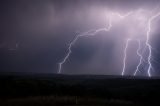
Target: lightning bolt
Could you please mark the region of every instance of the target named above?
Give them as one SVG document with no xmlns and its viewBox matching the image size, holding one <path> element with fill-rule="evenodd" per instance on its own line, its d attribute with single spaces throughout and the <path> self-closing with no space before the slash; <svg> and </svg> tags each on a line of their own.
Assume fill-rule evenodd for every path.
<svg viewBox="0 0 160 106">
<path fill-rule="evenodd" d="M 122 71 L 121 75 L 123 76 L 125 72 L 126 68 L 126 64 L 127 54 L 127 49 L 129 45 L 129 43 L 131 39 L 127 39 L 125 47 L 124 52 L 123 65 Z"/>
<path fill-rule="evenodd" d="M 91 30 L 87 32 L 77 35 L 69 45 L 68 50 L 68 52 L 64 58 L 59 64 L 58 73 L 60 74 L 62 71 L 62 67 L 63 65 L 69 57 L 72 52 L 71 47 L 72 49 L 72 47 L 77 41 L 80 37 L 89 36 L 94 36 L 98 33 L 102 31 L 106 31 L 106 32 L 110 31 L 110 30 L 112 27 L 112 21 L 111 17 L 112 16 L 115 15 L 119 17 L 121 19 L 122 19 L 130 15 L 132 12 L 128 12 L 127 14 L 123 15 L 122 15 L 118 13 L 111 13 L 111 15 L 110 17 L 109 15 L 109 24 L 107 28 L 102 28 L 95 30 Z"/>
<path fill-rule="evenodd" d="M 142 54 L 140 54 L 141 47 L 141 43 L 140 40 L 136 40 L 138 41 L 138 45 L 137 54 L 140 58 L 139 63 L 136 68 L 134 75 L 135 77 L 136 75 L 136 74 L 139 70 L 139 68 L 142 63 L 143 58 Z"/>
<path fill-rule="evenodd" d="M 95 30 L 90 30 L 81 34 L 79 34 L 70 42 L 68 47 L 68 51 L 66 55 L 61 62 L 58 63 L 58 72 L 59 74 L 62 73 L 62 68 L 65 63 L 70 56 L 72 52 L 72 47 L 81 37 L 94 36 L 98 33 L 102 31 L 106 31 L 107 32 L 111 30 L 112 26 L 112 17 L 110 16 L 116 16 L 120 18 L 120 19 L 124 19 L 125 18 L 134 12 L 131 11 L 124 15 L 119 14 L 121 13 L 116 12 L 112 12 L 109 17 L 109 22 L 108 27 L 104 28 L 102 28 Z M 151 16 L 147 22 L 147 28 L 146 35 L 145 48 L 141 54 L 140 51 L 142 49 L 141 45 L 141 41 L 139 40 L 137 40 L 138 44 L 138 47 L 137 52 L 136 52 L 139 57 L 139 62 L 133 75 L 136 76 L 137 72 L 140 71 L 139 68 L 141 66 L 142 62 L 142 60 L 144 61 L 145 59 L 143 57 L 143 53 L 146 49 L 147 48 L 149 50 L 147 60 L 148 67 L 147 72 L 148 76 L 151 77 L 151 69 L 153 68 L 152 65 L 151 61 L 152 55 L 152 46 L 150 45 L 151 25 L 152 21 L 155 21 L 153 20 L 160 16 L 160 13 L 156 13 L 158 14 Z M 123 76 L 125 74 L 126 66 L 127 54 L 127 50 L 129 46 L 129 42 L 135 39 L 128 38 L 125 45 L 124 51 L 123 66 L 121 75 Z"/>
<path fill-rule="evenodd" d="M 160 13 L 156 13 L 158 14 L 151 16 L 151 19 L 150 17 L 147 23 L 147 28 L 146 37 L 145 46 L 146 44 L 144 51 L 146 48 L 147 47 L 149 51 L 147 59 L 148 66 L 149 64 L 147 71 L 148 76 L 151 77 L 151 71 L 153 68 L 151 61 L 152 57 L 152 47 L 149 42 L 150 42 L 151 25 L 152 21 L 153 21 L 158 17 L 160 16 Z M 134 73 L 134 77 L 139 70 L 140 65 L 141 67 L 142 61 L 143 59 L 144 61 L 143 54 L 144 53 L 140 54 L 141 47 L 140 42 L 140 40 L 138 40 L 138 42 L 139 46 L 137 50 L 137 54 L 140 58 L 139 62 Z M 125 72 L 126 68 L 125 70 L 126 66 L 126 58 L 127 52 L 128 44 L 130 40 L 131 39 L 128 39 L 124 50 L 124 54 L 123 67 L 121 75 L 123 76 Z"/>
<path fill-rule="evenodd" d="M 82 34 L 77 35 L 73 40 L 74 41 L 71 41 L 70 45 L 69 43 L 68 52 L 66 56 L 65 56 L 63 60 L 59 63 L 59 67 L 58 72 L 60 75 L 62 68 L 63 65 L 69 57 L 72 52 L 71 47 L 72 49 L 72 47 L 77 41 L 80 37 L 87 36 L 93 36 L 97 34 L 98 32 L 105 31 L 109 31 L 112 26 L 110 22 L 109 21 L 109 25 L 108 28 L 104 28 L 100 29 L 94 31 L 94 30 L 89 31 Z"/>
<path fill-rule="evenodd" d="M 149 77 L 151 77 L 151 69 L 153 68 L 152 65 L 151 61 L 152 55 L 152 47 L 149 42 L 150 40 L 149 41 L 150 37 L 151 29 L 151 25 L 152 21 L 153 21 L 158 17 L 160 16 L 160 13 L 157 13 L 157 14 L 151 17 L 148 22 L 148 28 L 146 36 L 147 34 L 146 45 L 148 47 L 149 51 L 149 55 L 147 60 L 149 65 L 147 72 Z"/>
</svg>

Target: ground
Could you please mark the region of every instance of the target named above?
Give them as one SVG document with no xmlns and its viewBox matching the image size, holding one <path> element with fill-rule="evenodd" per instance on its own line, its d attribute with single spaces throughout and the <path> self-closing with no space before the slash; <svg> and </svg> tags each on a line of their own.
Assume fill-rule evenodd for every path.
<svg viewBox="0 0 160 106">
<path fill-rule="evenodd" d="M 50 75 L 44 74 L 46 75 L 37 75 L 33 74 L 25 75 L 0 75 L 0 85 L 1 83 L 0 92 L 0 106 L 37 106 L 70 105 L 75 105 L 82 106 L 86 105 L 101 106 L 105 105 L 110 106 L 140 106 L 154 104 L 158 104 L 160 95 L 160 79 L 156 78 L 136 77 L 121 77 L 117 76 L 85 75 L 56 75 L 54 74 Z"/>
</svg>

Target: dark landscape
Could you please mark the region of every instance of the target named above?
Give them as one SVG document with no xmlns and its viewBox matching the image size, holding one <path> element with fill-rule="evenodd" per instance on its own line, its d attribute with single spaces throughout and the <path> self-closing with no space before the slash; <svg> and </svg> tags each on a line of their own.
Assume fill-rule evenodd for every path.
<svg viewBox="0 0 160 106">
<path fill-rule="evenodd" d="M 33 106 L 68 105 L 93 105 L 100 106 L 98 105 L 117 106 L 136 106 L 159 104 L 160 88 L 160 79 L 156 78 L 138 77 L 132 77 L 128 76 L 126 77 L 116 76 L 94 75 L 68 75 L 46 74 L 27 74 L 12 73 L 8 74 L 0 74 L 0 85 L 1 83 L 0 92 L 0 106 Z"/>
</svg>

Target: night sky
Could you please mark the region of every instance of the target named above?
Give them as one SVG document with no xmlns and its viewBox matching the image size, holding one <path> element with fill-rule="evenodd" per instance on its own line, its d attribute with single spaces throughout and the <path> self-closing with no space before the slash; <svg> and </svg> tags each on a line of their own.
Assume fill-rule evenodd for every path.
<svg viewBox="0 0 160 106">
<path fill-rule="evenodd" d="M 4 0 L 0 2 L 0 72 L 22 72 L 43 73 L 57 73 L 58 67 L 58 63 L 62 61 L 68 51 L 67 49 L 70 42 L 74 39 L 76 35 L 92 29 L 104 28 L 108 25 L 108 21 L 105 14 L 109 11 L 115 11 L 124 14 L 130 11 L 135 11 L 139 9 L 143 9 L 149 11 L 156 9 L 155 11 L 158 12 L 160 11 L 160 0 Z M 135 26 L 139 23 L 133 23 L 129 24 L 125 25 L 126 21 L 121 21 L 117 25 L 115 22 L 111 31 L 107 32 L 103 31 L 96 34 L 96 36 L 84 37 L 80 38 L 75 44 L 72 48 L 72 53 L 63 66 L 62 70 L 62 74 L 90 74 L 113 75 L 121 75 L 123 64 L 123 53 L 125 45 L 125 38 L 129 35 L 125 32 L 127 32 L 129 28 L 135 29 L 136 35 L 145 36 L 144 30 Z M 153 48 L 152 53 L 152 64 L 155 69 L 151 71 L 153 76 L 159 76 L 160 74 L 160 31 L 160 17 L 154 21 L 150 42 Z M 133 75 L 138 61 L 138 56 L 136 55 L 136 51 L 138 46 L 136 42 L 130 42 L 130 47 L 127 54 L 127 66 L 125 75 Z M 140 68 L 140 72 L 138 72 L 138 75 L 147 75 L 146 66 L 145 62 Z M 129 23 L 130 20 L 127 21 Z"/>
</svg>

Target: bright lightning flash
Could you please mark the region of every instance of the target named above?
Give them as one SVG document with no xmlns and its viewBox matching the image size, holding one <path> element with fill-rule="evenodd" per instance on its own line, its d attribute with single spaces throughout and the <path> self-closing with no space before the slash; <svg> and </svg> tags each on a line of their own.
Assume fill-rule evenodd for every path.
<svg viewBox="0 0 160 106">
<path fill-rule="evenodd" d="M 107 28 L 101 28 L 96 30 L 92 30 L 85 32 L 81 34 L 79 34 L 70 42 L 68 47 L 68 51 L 66 55 L 60 63 L 59 61 L 59 65 L 58 72 L 59 74 L 63 72 L 62 71 L 63 66 L 67 60 L 70 56 L 72 52 L 72 47 L 77 41 L 78 40 L 82 37 L 90 36 L 94 36 L 98 34 L 100 32 L 105 31 L 107 32 L 111 30 L 112 26 L 112 22 L 116 20 L 114 19 L 117 18 L 121 20 L 129 17 L 130 15 L 136 15 L 133 17 L 136 17 L 142 24 L 144 21 L 146 25 L 147 23 L 147 28 L 145 28 L 146 26 L 144 25 L 144 29 L 147 29 L 147 31 L 143 30 L 147 33 L 146 34 L 145 49 L 147 47 L 149 51 L 148 53 L 149 55 L 147 57 L 147 62 L 148 66 L 147 73 L 150 78 L 151 74 L 151 69 L 153 68 L 152 65 L 151 61 L 152 53 L 152 47 L 149 42 L 151 30 L 151 25 L 152 21 L 155 21 L 153 20 L 160 16 L 160 13 L 157 13 L 157 14 L 150 17 L 146 23 L 145 19 L 146 21 L 146 17 L 142 15 L 135 16 L 138 15 L 133 14 L 137 12 L 137 11 L 132 12 L 132 11 L 124 15 L 119 14 L 121 13 L 115 12 L 111 12 L 111 14 L 109 14 L 109 18 L 108 23 L 109 23 Z M 128 37 L 126 43 L 124 50 L 123 66 L 121 75 L 123 76 L 125 74 L 126 66 L 127 54 L 127 50 L 129 46 L 129 42 L 132 40 L 136 40 L 138 44 L 137 54 L 140 58 L 139 57 L 139 62 L 133 75 L 135 76 L 136 75 L 139 70 L 140 72 L 139 67 L 141 66 L 142 62 L 142 60 L 146 60 L 143 57 L 143 53 L 140 53 L 140 50 L 142 50 L 141 44 L 141 40 L 140 39 L 136 39 L 132 36 L 133 37 Z"/>
<path fill-rule="evenodd" d="M 136 40 L 138 41 L 138 46 L 137 55 L 140 57 L 139 64 L 138 64 L 134 73 L 134 77 L 136 75 L 139 70 L 139 68 L 142 63 L 143 57 L 141 53 L 140 52 L 141 48 L 141 44 L 140 40 Z"/>
<path fill-rule="evenodd" d="M 157 14 L 151 17 L 148 22 L 148 26 L 147 35 L 146 44 L 149 50 L 148 62 L 149 66 L 148 69 L 147 73 L 148 71 L 148 76 L 151 77 L 151 69 L 153 68 L 151 63 L 152 53 L 152 47 L 149 42 L 151 29 L 151 25 L 152 21 L 153 21 L 158 17 L 160 16 L 160 13 L 157 13 Z"/>
<path fill-rule="evenodd" d="M 152 47 L 149 42 L 150 42 L 151 25 L 152 21 L 153 21 L 158 17 L 160 16 L 160 13 L 157 13 L 157 14 L 150 17 L 146 23 L 147 23 L 146 39 L 145 44 L 145 48 L 147 47 L 149 51 L 148 54 L 147 60 L 148 66 L 147 73 L 150 78 L 151 76 L 151 71 L 153 68 L 151 61 L 152 55 Z M 141 66 L 142 62 L 142 60 L 146 60 L 143 58 L 143 53 L 141 54 L 140 52 L 141 48 L 141 44 L 140 40 L 136 40 L 138 41 L 138 45 L 139 45 L 137 50 L 137 54 L 140 58 L 139 62 L 134 73 L 134 75 L 135 77 L 138 71 L 139 71 L 139 67 Z M 123 68 L 121 75 L 124 75 L 126 68 L 126 56 L 127 52 L 128 44 L 130 40 L 131 39 L 128 39 L 126 45 L 124 52 L 124 55 Z M 139 19 L 140 21 L 144 21 L 143 17 L 145 16 L 140 16 Z M 133 38 L 132 40 L 134 40 Z"/>
<path fill-rule="evenodd" d="M 112 16 L 116 17 L 114 16 L 118 16 L 121 20 L 122 19 L 126 17 L 132 13 L 133 12 L 130 12 L 124 15 L 122 15 L 118 13 L 111 13 L 111 15 L 110 17 L 109 15 L 109 24 L 107 28 L 102 28 L 95 30 L 91 30 L 87 32 L 77 35 L 69 45 L 68 49 L 68 53 L 67 54 L 64 58 L 59 64 L 58 74 L 59 73 L 61 73 L 63 64 L 64 64 L 69 57 L 72 52 L 71 47 L 72 49 L 72 47 L 80 37 L 89 36 L 94 36 L 98 33 L 104 31 L 108 32 L 108 30 L 109 32 L 112 27 L 112 19 L 111 16 Z"/>
</svg>

